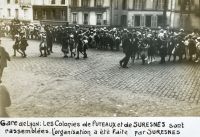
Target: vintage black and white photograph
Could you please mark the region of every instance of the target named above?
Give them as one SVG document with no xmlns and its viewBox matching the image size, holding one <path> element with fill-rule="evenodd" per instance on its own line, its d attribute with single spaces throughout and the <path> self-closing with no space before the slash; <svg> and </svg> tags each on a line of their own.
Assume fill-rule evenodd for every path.
<svg viewBox="0 0 200 137">
<path fill-rule="evenodd" d="M 115 117 L 179 117 L 200 116 L 200 0 L 0 0 L 0 113 L 0 117 Z"/>
</svg>

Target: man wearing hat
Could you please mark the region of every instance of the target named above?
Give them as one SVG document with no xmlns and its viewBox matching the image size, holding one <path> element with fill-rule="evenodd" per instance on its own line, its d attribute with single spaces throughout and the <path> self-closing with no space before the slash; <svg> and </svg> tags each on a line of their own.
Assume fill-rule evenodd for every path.
<svg viewBox="0 0 200 137">
<path fill-rule="evenodd" d="M 193 35 L 189 35 L 188 38 L 189 39 L 188 42 L 189 56 L 190 57 L 189 61 L 192 61 L 193 59 L 193 55 L 197 54 L 196 53 L 196 44 L 195 39 L 191 36 Z"/>
<path fill-rule="evenodd" d="M 47 51 L 49 56 L 51 54 L 49 53 L 53 53 L 52 49 L 53 43 L 53 37 L 52 32 L 49 27 L 47 27 L 46 32 L 47 48 L 48 48 Z"/>
<path fill-rule="evenodd" d="M 4 68 L 7 67 L 7 61 L 10 61 L 10 57 L 8 53 L 4 48 L 4 47 L 1 46 L 1 38 L 0 41 L 0 83 L 3 81 L 1 81 Z"/>
<path fill-rule="evenodd" d="M 82 53 L 83 49 L 83 41 L 82 43 L 83 35 L 81 34 L 79 34 L 77 40 L 78 38 L 77 51 L 77 55 L 76 59 L 79 59 L 79 53 Z"/>
<path fill-rule="evenodd" d="M 76 54 L 75 53 L 75 46 L 74 35 L 70 34 L 72 35 L 70 35 L 69 44 L 71 55 L 72 58 L 74 55 L 74 58 Z"/>
<path fill-rule="evenodd" d="M 127 65 L 132 54 L 133 50 L 133 44 L 132 35 L 133 34 L 129 33 L 127 38 L 125 39 L 124 39 L 122 47 L 123 47 L 123 52 L 125 53 L 125 57 L 119 62 L 121 67 L 126 68 L 128 68 Z"/>
<path fill-rule="evenodd" d="M 167 42 L 165 37 L 163 36 L 162 36 L 158 39 L 159 47 L 159 51 L 161 59 L 160 64 L 164 64 L 163 63 L 165 64 L 165 58 L 167 55 Z"/>
</svg>

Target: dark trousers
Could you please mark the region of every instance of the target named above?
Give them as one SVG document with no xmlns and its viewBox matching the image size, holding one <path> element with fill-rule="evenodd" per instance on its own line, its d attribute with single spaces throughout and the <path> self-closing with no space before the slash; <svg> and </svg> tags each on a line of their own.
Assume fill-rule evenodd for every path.
<svg viewBox="0 0 200 137">
<path fill-rule="evenodd" d="M 165 62 L 165 56 L 161 56 L 161 59 L 160 64 L 166 63 Z"/>
<path fill-rule="evenodd" d="M 127 65 L 131 56 L 130 54 L 125 54 L 125 56 L 120 62 L 122 65 L 122 67 L 127 67 Z"/>
<path fill-rule="evenodd" d="M 83 58 L 87 58 L 87 56 L 86 49 L 83 49 L 83 51 L 79 50 L 77 50 L 77 59 L 79 59 L 79 53 L 82 53 L 83 54 Z"/>
</svg>

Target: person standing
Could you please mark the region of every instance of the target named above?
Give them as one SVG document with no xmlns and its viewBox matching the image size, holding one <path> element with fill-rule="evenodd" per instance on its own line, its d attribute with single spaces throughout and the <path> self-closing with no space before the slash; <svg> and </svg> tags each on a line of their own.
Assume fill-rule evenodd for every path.
<svg viewBox="0 0 200 137">
<path fill-rule="evenodd" d="M 128 68 L 127 65 L 132 54 L 133 48 L 133 42 L 131 33 L 129 33 L 128 36 L 128 38 L 124 39 L 123 43 L 122 47 L 123 45 L 123 52 L 125 53 L 125 57 L 120 61 L 120 66 L 124 68 Z"/>
<path fill-rule="evenodd" d="M 53 43 L 53 38 L 52 33 L 49 27 L 46 29 L 46 37 L 48 50 L 47 51 L 49 56 L 51 52 L 52 53 L 53 53 L 52 49 Z"/>
<path fill-rule="evenodd" d="M 189 53 L 189 61 L 193 61 L 193 55 L 197 54 L 196 53 L 196 43 L 194 39 L 193 40 L 192 35 L 189 35 L 188 45 Z"/>
<path fill-rule="evenodd" d="M 75 53 L 75 42 L 73 37 L 75 36 L 71 35 L 70 34 L 69 44 L 71 56 L 72 58 L 74 55 L 74 58 L 76 54 Z"/>
<path fill-rule="evenodd" d="M 6 66 L 7 68 L 7 61 L 10 61 L 10 57 L 8 53 L 4 48 L 4 47 L 1 46 L 1 38 L 0 41 L 0 83 L 3 81 L 1 80 L 2 78 L 3 71 Z"/>
<path fill-rule="evenodd" d="M 42 35 L 42 41 L 41 41 L 39 46 L 40 56 L 38 57 L 47 57 L 47 47 L 46 36 L 44 35 Z"/>
<path fill-rule="evenodd" d="M 165 58 L 167 55 L 167 42 L 165 37 L 163 36 L 164 37 L 160 37 L 158 42 L 159 44 L 159 50 L 161 61 L 160 59 L 160 64 L 165 64 L 166 63 Z"/>
<path fill-rule="evenodd" d="M 25 52 L 28 45 L 28 43 L 25 35 L 23 35 L 21 39 L 20 50 L 21 50 L 23 54 L 21 55 L 25 58 L 27 56 Z"/>
<path fill-rule="evenodd" d="M 83 49 L 83 40 L 82 42 L 83 36 L 80 34 L 79 33 L 78 40 L 77 52 L 77 56 L 76 59 L 79 59 L 79 53 L 82 53 Z"/>
</svg>

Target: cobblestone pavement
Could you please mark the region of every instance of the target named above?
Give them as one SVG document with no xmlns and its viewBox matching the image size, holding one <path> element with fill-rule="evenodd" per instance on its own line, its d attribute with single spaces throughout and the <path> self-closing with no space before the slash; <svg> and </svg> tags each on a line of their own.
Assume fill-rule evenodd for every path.
<svg viewBox="0 0 200 137">
<path fill-rule="evenodd" d="M 77 60 L 70 58 L 64 60 L 59 44 L 53 47 L 54 53 L 47 58 L 39 57 L 39 41 L 28 41 L 29 43 L 27 50 L 28 58 L 12 57 L 12 58 L 4 72 L 3 77 L 3 83 L 8 89 L 10 93 L 12 101 L 12 106 L 7 109 L 11 117 L 34 117 L 75 116 L 200 116 L 200 84 L 199 80 L 200 76 L 200 64 L 190 63 L 168 63 L 164 65 L 157 64 L 158 62 L 148 65 L 142 65 L 140 60 L 134 64 L 130 62 L 129 69 L 123 69 L 119 67 L 119 61 L 124 55 L 120 52 L 89 50 L 88 53 L 89 58 Z M 14 42 L 10 39 L 4 37 L 2 40 L 2 44 L 11 55 L 13 54 L 12 47 Z"/>
</svg>

